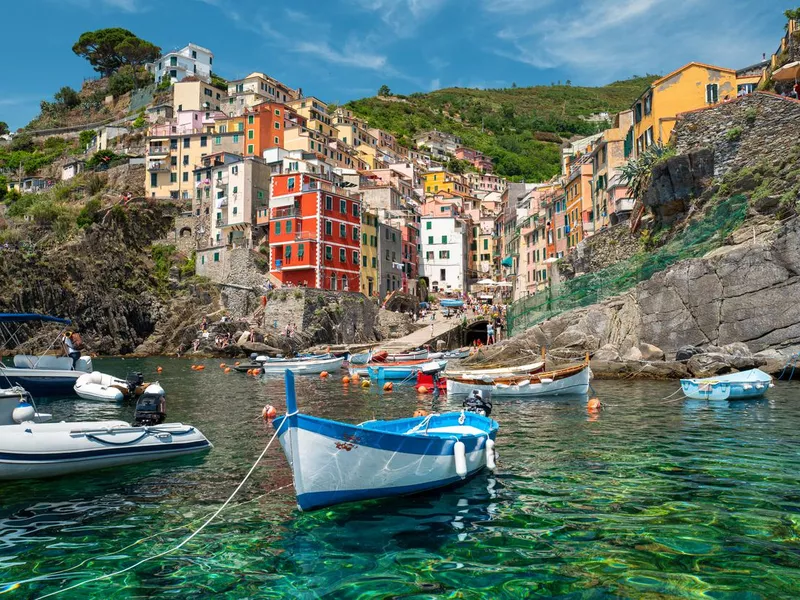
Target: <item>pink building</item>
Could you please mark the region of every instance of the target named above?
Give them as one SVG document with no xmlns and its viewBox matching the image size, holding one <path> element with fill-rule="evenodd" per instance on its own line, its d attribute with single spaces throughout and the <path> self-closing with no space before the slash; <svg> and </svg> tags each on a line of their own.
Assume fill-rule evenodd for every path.
<svg viewBox="0 0 800 600">
<path fill-rule="evenodd" d="M 493 169 L 493 164 L 490 158 L 485 155 L 481 152 L 470 148 L 462 147 L 457 147 L 454 154 L 457 159 L 468 161 L 479 170 L 486 173 L 492 173 Z"/>
</svg>

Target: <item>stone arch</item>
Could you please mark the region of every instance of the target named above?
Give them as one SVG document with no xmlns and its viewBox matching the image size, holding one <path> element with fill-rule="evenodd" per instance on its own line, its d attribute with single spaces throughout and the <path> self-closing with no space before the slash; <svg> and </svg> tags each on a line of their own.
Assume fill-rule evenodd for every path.
<svg viewBox="0 0 800 600">
<path fill-rule="evenodd" d="M 180 238 L 191 237 L 192 233 L 192 231 L 190 227 L 184 227 L 179 230 L 179 236 Z"/>
</svg>

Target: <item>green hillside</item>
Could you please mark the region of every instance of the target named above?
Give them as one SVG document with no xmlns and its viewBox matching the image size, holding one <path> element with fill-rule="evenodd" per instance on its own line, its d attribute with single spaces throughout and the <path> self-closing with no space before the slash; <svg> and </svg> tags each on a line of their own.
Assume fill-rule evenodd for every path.
<svg viewBox="0 0 800 600">
<path fill-rule="evenodd" d="M 579 117 L 603 112 L 616 113 L 629 107 L 656 76 L 645 76 L 617 82 L 598 88 L 561 85 L 486 90 L 458 88 L 448 88 L 425 94 L 418 93 L 407 96 L 379 96 L 353 101 L 345 105 L 359 116 L 368 119 L 371 125 L 395 133 L 404 145 L 411 145 L 410 138 L 416 133 L 434 128 L 461 136 L 466 145 L 480 150 L 493 158 L 498 174 L 515 180 L 544 181 L 559 172 L 561 140 L 576 135 L 590 135 L 606 127 L 608 123 L 591 123 Z"/>
</svg>

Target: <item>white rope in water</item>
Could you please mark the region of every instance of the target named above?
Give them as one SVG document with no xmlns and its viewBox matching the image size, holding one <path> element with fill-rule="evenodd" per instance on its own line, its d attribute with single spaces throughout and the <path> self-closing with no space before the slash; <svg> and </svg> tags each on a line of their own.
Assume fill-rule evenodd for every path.
<svg viewBox="0 0 800 600">
<path fill-rule="evenodd" d="M 288 421 L 288 417 L 296 415 L 297 411 L 288 414 L 267 444 L 248 472 L 232 493 L 218 509 L 196 530 L 175 546 L 169 549 L 138 561 L 130 566 L 111 573 L 85 580 L 73 585 L 47 594 L 39 597 L 40 600 L 58 595 L 64 592 L 72 590 L 94 582 L 105 580 L 130 571 L 145 563 L 170 554 L 180 549 L 206 528 L 228 505 L 248 480 L 275 440 L 284 424 Z"/>
<path fill-rule="evenodd" d="M 51 580 L 57 576 L 73 571 L 92 561 L 118 556 L 125 551 L 151 539 L 177 531 L 188 528 L 195 523 L 203 520 L 213 513 L 208 514 L 178 526 L 146 536 L 112 552 L 96 556 L 89 557 L 72 567 L 26 579 L 13 582 L 0 582 L 0 594 L 16 589 L 21 585 L 34 582 Z M 270 494 L 277 492 L 292 486 L 293 484 L 289 483 L 257 496 L 249 500 L 234 505 L 235 508 L 241 507 L 245 505 L 262 499 Z"/>
</svg>

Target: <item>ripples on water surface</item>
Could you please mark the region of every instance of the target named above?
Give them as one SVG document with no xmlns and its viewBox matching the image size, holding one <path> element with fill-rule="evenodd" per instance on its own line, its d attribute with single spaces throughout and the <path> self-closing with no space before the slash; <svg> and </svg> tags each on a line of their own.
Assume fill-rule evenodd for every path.
<svg viewBox="0 0 800 600">
<path fill-rule="evenodd" d="M 289 470 L 277 442 L 236 502 L 219 519 L 180 551 L 113 579 L 65 593 L 60 598 L 465 598 L 523 598 L 531 596 L 685 598 L 800 598 L 800 384 L 778 384 L 767 401 L 741 403 L 658 400 L 676 390 L 678 383 L 596 382 L 595 387 L 608 407 L 594 419 L 586 413 L 584 400 L 500 401 L 493 414 L 500 423 L 498 475 L 482 475 L 455 490 L 415 497 L 342 506 L 307 514 L 296 512 Z M 162 363 L 169 418 L 197 425 L 216 446 L 209 454 L 47 481 L 0 484 L 0 589 L 13 598 L 37 597 L 75 582 L 115 570 L 174 545 L 197 525 L 229 495 L 273 433 L 258 417 L 265 402 L 284 408 L 282 380 L 263 383 L 236 373 L 225 375 L 211 361 L 204 372 L 192 372 L 186 360 L 98 361 L 98 368 L 121 375 L 132 366 L 151 371 Z M 420 401 L 412 389 L 398 389 L 387 395 L 342 385 L 338 378 L 327 381 L 298 377 L 298 395 L 304 412 L 356 422 L 371 418 L 408 416 L 416 407 L 430 408 L 430 396 Z M 42 409 L 61 419 L 132 418 L 132 406 L 105 405 L 73 399 L 42 401 Z M 120 552 L 137 539 L 173 530 Z"/>
</svg>

